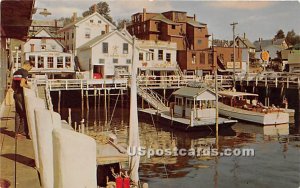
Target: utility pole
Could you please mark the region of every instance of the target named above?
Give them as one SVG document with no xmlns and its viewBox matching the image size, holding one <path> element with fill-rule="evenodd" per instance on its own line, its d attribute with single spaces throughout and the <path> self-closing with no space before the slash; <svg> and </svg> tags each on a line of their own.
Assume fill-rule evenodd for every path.
<svg viewBox="0 0 300 188">
<path fill-rule="evenodd" d="M 233 24 L 229 24 L 232 26 L 233 32 L 233 57 L 234 55 L 233 60 L 233 86 L 235 89 L 236 84 L 235 73 L 236 73 L 235 66 L 235 25 L 239 24 L 236 22 L 231 23 Z"/>
</svg>

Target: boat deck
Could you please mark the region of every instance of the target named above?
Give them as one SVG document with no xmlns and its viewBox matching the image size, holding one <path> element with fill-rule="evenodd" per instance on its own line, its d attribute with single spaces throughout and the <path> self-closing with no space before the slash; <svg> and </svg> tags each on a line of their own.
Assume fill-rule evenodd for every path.
<svg viewBox="0 0 300 188">
<path fill-rule="evenodd" d="M 152 108 L 148 108 L 146 109 L 140 109 L 139 111 L 146 114 L 153 115 L 157 115 L 166 120 L 170 120 L 169 121 L 181 124 L 182 128 L 187 128 L 185 129 L 191 128 L 202 127 L 213 126 L 211 125 L 215 126 L 216 122 L 215 119 L 203 119 L 199 120 L 195 119 L 194 120 L 193 126 L 190 126 L 190 119 L 179 117 L 173 116 L 173 118 L 170 114 L 170 112 L 166 111 L 160 112 L 162 111 L 158 111 Z M 227 124 L 227 125 L 231 124 L 232 125 L 237 122 L 236 120 L 232 120 L 221 117 L 219 117 L 218 120 L 219 125 L 223 125 Z"/>
</svg>

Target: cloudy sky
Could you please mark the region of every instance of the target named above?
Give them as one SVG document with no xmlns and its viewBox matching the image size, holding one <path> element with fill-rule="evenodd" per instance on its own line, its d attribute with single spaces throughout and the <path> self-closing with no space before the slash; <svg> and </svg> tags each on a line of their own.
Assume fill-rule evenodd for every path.
<svg viewBox="0 0 300 188">
<path fill-rule="evenodd" d="M 300 34 L 300 5 L 299 1 L 199 1 L 193 0 L 189 1 L 181 0 L 166 1 L 152 0 L 111 0 L 106 2 L 109 4 L 111 12 L 110 13 L 114 21 L 116 21 L 121 18 L 125 18 L 130 19 L 131 15 L 138 12 L 142 12 L 142 8 L 146 8 L 147 12 L 162 12 L 172 10 L 186 11 L 191 16 L 196 13 L 197 20 L 208 24 L 209 33 L 214 35 L 214 38 L 223 39 L 232 39 L 232 28 L 230 25 L 233 21 L 239 23 L 236 27 L 236 34 L 239 35 L 246 33 L 246 37 L 250 39 L 252 42 L 260 37 L 264 39 L 269 39 L 273 37 L 279 29 L 283 29 L 285 33 L 293 29 L 298 34 Z M 42 8 L 46 8 L 53 14 L 46 18 L 36 14 L 32 19 L 53 19 L 63 17 L 70 17 L 75 11 L 79 16 L 93 4 L 101 1 L 91 0 L 36 0 L 35 7 Z"/>
</svg>

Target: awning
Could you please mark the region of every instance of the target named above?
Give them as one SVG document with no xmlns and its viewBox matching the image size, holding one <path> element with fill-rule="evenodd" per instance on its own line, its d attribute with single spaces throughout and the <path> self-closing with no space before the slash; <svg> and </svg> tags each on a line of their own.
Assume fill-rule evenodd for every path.
<svg viewBox="0 0 300 188">
<path fill-rule="evenodd" d="M 28 30 L 30 26 L 32 21 L 31 19 L 34 6 L 35 0 L 2 0 L 1 3 L 1 38 L 12 38 L 24 40 L 28 33 Z"/>
</svg>

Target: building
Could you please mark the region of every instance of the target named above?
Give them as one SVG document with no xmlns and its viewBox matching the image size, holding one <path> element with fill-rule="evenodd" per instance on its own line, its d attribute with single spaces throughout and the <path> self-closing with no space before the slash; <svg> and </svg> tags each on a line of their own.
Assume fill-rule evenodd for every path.
<svg viewBox="0 0 300 188">
<path fill-rule="evenodd" d="M 287 49 L 288 47 L 287 43 L 285 42 L 285 38 L 281 39 L 274 39 L 264 40 L 261 38 L 259 38 L 259 40 L 253 42 L 255 43 L 253 43 L 256 49 L 256 52 L 262 52 L 260 51 L 265 50 L 266 47 L 271 46 L 275 46 L 281 49 Z"/>
<path fill-rule="evenodd" d="M 213 69 L 213 61 L 216 57 L 208 46 L 208 39 L 210 35 L 208 35 L 207 25 L 203 23 L 198 22 L 195 15 L 193 16 L 188 16 L 186 12 L 180 11 L 171 11 L 160 13 L 147 13 L 145 7 L 142 13 L 137 13 L 131 16 L 131 24 L 127 28 L 130 34 L 135 36 L 140 39 L 145 40 L 157 40 L 175 42 L 177 45 L 177 61 L 180 66 L 182 70 L 201 70 L 209 72 Z"/>
<path fill-rule="evenodd" d="M 62 29 L 63 27 L 63 21 L 61 20 L 32 20 L 32 23 L 29 29 L 29 36 L 33 36 L 39 31 L 44 28 L 47 28 L 47 31 L 53 36 L 55 36 L 60 37 L 58 36 L 57 36 L 58 30 Z"/>
<path fill-rule="evenodd" d="M 110 32 L 116 29 L 116 27 L 97 12 L 94 12 L 94 13 L 81 19 L 77 19 L 77 13 L 74 13 L 72 19 L 72 23 L 69 24 L 64 27 L 58 31 L 58 34 L 62 36 L 63 37 L 62 42 L 66 48 L 66 51 L 70 51 L 76 55 L 77 55 L 77 48 L 88 42 L 92 40 L 96 37 Z"/>
<path fill-rule="evenodd" d="M 139 51 L 139 65 L 138 65 L 140 72 L 140 74 L 147 75 L 162 75 L 175 74 L 178 70 L 178 66 L 176 58 L 177 56 L 177 44 L 174 42 L 170 42 L 155 40 L 137 40 L 137 46 L 140 50 Z"/>
<path fill-rule="evenodd" d="M 54 38 L 46 29 L 43 28 L 36 33 L 34 38 L 27 40 L 23 47 L 25 59 L 36 63 L 30 73 L 37 74 L 58 74 L 71 73 L 75 71 L 73 57 L 72 53 L 67 53 L 63 52 L 64 48 L 63 44 L 59 41 Z"/>
<path fill-rule="evenodd" d="M 233 64 L 234 60 L 233 47 L 226 47 L 214 46 L 214 51 L 216 52 L 217 58 L 218 70 L 222 71 L 226 71 L 224 70 L 231 72 L 233 71 Z M 242 61 L 242 48 L 236 48 L 236 53 L 235 62 L 236 62 L 235 66 L 236 72 L 245 72 L 247 68 L 246 67 L 246 62 L 244 61 Z"/>
<path fill-rule="evenodd" d="M 133 52 L 132 46 L 134 41 L 126 33 L 116 30 L 107 33 L 103 34 L 96 37 L 82 45 L 78 49 L 78 57 L 80 68 L 87 73 L 86 77 L 93 78 L 107 78 L 119 76 L 127 76 L 131 73 L 131 68 Z M 136 62 L 138 62 L 138 55 L 139 53 L 136 47 Z"/>
</svg>

